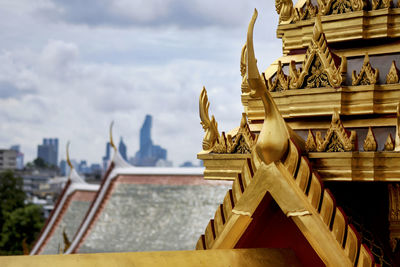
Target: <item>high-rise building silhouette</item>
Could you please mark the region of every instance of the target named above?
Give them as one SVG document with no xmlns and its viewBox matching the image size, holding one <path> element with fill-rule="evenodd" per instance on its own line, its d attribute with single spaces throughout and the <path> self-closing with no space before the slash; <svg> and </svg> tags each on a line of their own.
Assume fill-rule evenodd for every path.
<svg viewBox="0 0 400 267">
<path fill-rule="evenodd" d="M 105 157 L 104 155 L 102 159 L 103 161 L 103 171 L 107 171 L 106 170 L 108 166 L 108 164 L 111 158 L 111 146 L 110 142 L 107 142 L 106 145 L 106 152 Z"/>
<path fill-rule="evenodd" d="M 146 115 L 145 120 L 141 128 L 140 133 L 140 149 L 136 154 L 134 159 L 132 163 L 137 166 L 156 166 L 157 161 L 161 159 L 166 161 L 167 157 L 167 150 L 157 145 L 153 145 L 151 138 L 152 116 L 150 115 Z"/>
<path fill-rule="evenodd" d="M 38 145 L 37 157 L 42 159 L 43 160 L 49 165 L 57 166 L 58 164 L 58 138 L 45 138 L 44 137 L 42 145 Z"/>
<path fill-rule="evenodd" d="M 127 147 L 125 143 L 124 144 L 123 139 L 121 136 L 120 140 L 118 150 L 121 155 L 123 159 L 127 161 Z"/>
<path fill-rule="evenodd" d="M 17 153 L 16 161 L 17 167 L 18 170 L 22 170 L 24 167 L 24 155 L 20 150 L 20 145 L 14 145 L 10 147 L 10 149 L 16 151 Z"/>
</svg>

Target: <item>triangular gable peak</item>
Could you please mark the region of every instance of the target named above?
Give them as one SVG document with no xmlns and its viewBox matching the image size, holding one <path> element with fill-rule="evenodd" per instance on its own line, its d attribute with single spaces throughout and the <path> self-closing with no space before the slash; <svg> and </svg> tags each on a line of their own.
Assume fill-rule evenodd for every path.
<svg viewBox="0 0 400 267">
<path fill-rule="evenodd" d="M 368 54 L 366 54 L 364 58 L 363 66 L 362 67 L 359 74 L 357 75 L 355 70 L 353 71 L 352 76 L 352 84 L 353 86 L 358 85 L 370 85 L 378 83 L 379 71 L 380 70 L 372 68 Z"/>
<path fill-rule="evenodd" d="M 356 150 L 356 142 L 357 136 L 355 131 L 350 132 L 345 129 L 339 115 L 337 110 L 335 110 L 332 119 L 331 124 L 325 135 L 323 139 L 321 132 L 317 130 L 315 138 L 311 130 L 310 129 L 306 143 L 306 152 L 312 152 L 316 151 L 321 152 L 339 152 L 352 151 Z"/>
<path fill-rule="evenodd" d="M 289 77 L 286 75 L 284 73 L 282 69 L 282 65 L 281 61 L 278 61 L 278 69 L 276 73 L 275 78 L 273 81 L 272 78 L 268 79 L 268 90 L 271 92 L 280 91 L 284 91 L 289 89 Z"/>
<path fill-rule="evenodd" d="M 289 67 L 290 73 L 290 81 L 289 85 L 290 89 L 313 88 L 328 87 L 332 87 L 336 88 L 341 86 L 344 82 L 345 78 L 345 72 L 347 65 L 345 56 L 340 59 L 333 53 L 329 49 L 323 30 L 320 16 L 317 16 L 315 22 L 312 39 L 306 53 L 304 62 L 301 69 L 297 70 L 294 60 L 291 62 Z M 340 62 L 340 64 L 336 64 L 336 60 Z"/>
</svg>

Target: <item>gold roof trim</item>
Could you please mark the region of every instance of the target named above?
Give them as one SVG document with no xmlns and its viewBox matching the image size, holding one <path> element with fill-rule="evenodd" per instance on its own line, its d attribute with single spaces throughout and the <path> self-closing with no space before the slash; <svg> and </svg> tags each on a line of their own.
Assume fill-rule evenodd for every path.
<svg viewBox="0 0 400 267">
<path fill-rule="evenodd" d="M 399 71 L 396 65 L 395 61 L 392 61 L 392 64 L 390 68 L 389 72 L 386 77 L 386 83 L 389 84 L 394 84 L 399 83 Z"/>
<path fill-rule="evenodd" d="M 318 13 L 318 8 L 311 3 L 311 0 L 306 0 L 304 7 L 305 8 L 296 8 L 296 10 L 298 14 L 298 19 L 301 20 L 306 20 L 311 19 L 316 17 Z"/>
<path fill-rule="evenodd" d="M 279 91 L 285 91 L 289 89 L 289 77 L 286 75 L 284 73 L 282 69 L 282 65 L 281 61 L 278 61 L 278 69 L 277 69 L 274 81 L 272 81 L 272 77 L 268 79 L 268 88 L 270 92 Z"/>
<path fill-rule="evenodd" d="M 363 10 L 366 6 L 366 4 L 364 0 L 318 0 L 318 6 L 320 11 L 322 15 L 341 14 L 351 12 Z"/>
<path fill-rule="evenodd" d="M 353 86 L 358 85 L 368 85 L 377 84 L 379 75 L 379 70 L 377 69 L 372 68 L 368 54 L 369 53 L 366 53 L 364 59 L 363 65 L 361 69 L 359 74 L 357 75 L 355 70 L 353 70 L 352 77 L 352 84 Z"/>
<path fill-rule="evenodd" d="M 384 145 L 384 151 L 393 151 L 394 149 L 394 141 L 392 136 L 389 132 L 389 134 Z"/>
<path fill-rule="evenodd" d="M 210 151 L 218 140 L 220 138 L 218 130 L 218 125 L 213 114 L 210 121 L 209 113 L 209 109 L 210 103 L 208 100 L 207 92 L 204 86 L 203 88 L 200 95 L 199 104 L 199 112 L 201 121 L 200 124 L 202 125 L 205 132 L 205 135 L 203 139 L 202 146 L 204 151 Z"/>
<path fill-rule="evenodd" d="M 289 68 L 290 74 L 290 81 L 289 85 L 290 89 L 309 88 L 332 87 L 340 87 L 343 83 L 345 79 L 345 74 L 347 67 L 347 61 L 345 57 L 341 58 L 340 67 L 336 66 L 334 58 L 337 56 L 330 52 L 323 30 L 320 16 L 318 15 L 315 20 L 312 38 L 307 50 L 304 62 L 301 69 L 297 70 L 294 62 L 292 61 Z"/>
<path fill-rule="evenodd" d="M 282 24 L 289 24 L 293 22 L 296 16 L 296 11 L 294 7 L 293 6 L 293 1 L 291 0 L 275 0 L 275 6 L 276 10 L 279 15 L 279 23 Z"/>
<path fill-rule="evenodd" d="M 393 7 L 393 0 L 372 0 L 371 2 L 372 6 L 372 10 L 387 8 L 389 8 Z"/>
</svg>

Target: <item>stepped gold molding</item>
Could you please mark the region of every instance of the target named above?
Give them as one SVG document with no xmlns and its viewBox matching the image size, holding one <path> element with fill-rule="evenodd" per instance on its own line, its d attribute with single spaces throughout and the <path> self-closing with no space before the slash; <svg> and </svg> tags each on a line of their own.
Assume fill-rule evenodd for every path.
<svg viewBox="0 0 400 267">
<path fill-rule="evenodd" d="M 350 12 L 363 10 L 366 5 L 366 4 L 365 0 L 318 0 L 318 6 L 320 11 L 322 15 L 341 14 Z"/>
<path fill-rule="evenodd" d="M 378 83 L 379 71 L 380 70 L 372 68 L 368 54 L 369 53 L 366 53 L 364 59 L 363 65 L 358 76 L 355 70 L 353 70 L 352 77 L 352 84 L 353 86 L 360 85 L 370 85 Z"/>
<path fill-rule="evenodd" d="M 219 138 L 218 126 L 216 121 L 214 115 L 212 116 L 210 121 L 209 113 L 209 109 L 210 103 L 209 103 L 206 89 L 203 86 L 203 88 L 200 95 L 199 104 L 199 111 L 201 122 L 200 122 L 205 132 L 205 136 L 204 136 L 202 144 L 203 150 L 207 151 L 212 149 Z"/>
<path fill-rule="evenodd" d="M 284 73 L 282 69 L 282 65 L 281 61 L 278 61 L 278 69 L 276 72 L 275 79 L 273 82 L 271 77 L 268 80 L 268 88 L 270 92 L 278 91 L 285 91 L 289 89 L 289 77 L 286 75 Z"/>
<path fill-rule="evenodd" d="M 389 132 L 389 134 L 384 145 L 384 151 L 393 151 L 394 149 L 394 141 L 392 136 Z"/>
<path fill-rule="evenodd" d="M 394 184 L 390 184 L 388 185 L 389 193 L 389 224 L 390 236 L 389 234 L 390 240 L 390 244 L 392 248 L 393 252 L 395 251 L 399 240 L 400 240 L 400 187 L 398 183 Z"/>
<path fill-rule="evenodd" d="M 247 80 L 247 71 L 246 67 L 247 57 L 247 44 L 245 44 L 242 49 L 241 54 L 240 69 L 242 80 L 241 86 L 242 92 L 243 93 L 248 93 L 249 91 Z"/>
<path fill-rule="evenodd" d="M 336 66 L 334 58 L 337 56 L 330 52 L 322 27 L 321 20 L 321 16 L 316 16 L 312 39 L 308 47 L 304 61 L 301 69 L 297 70 L 294 62 L 292 61 L 289 66 L 290 76 L 290 81 L 289 85 L 290 89 L 309 88 L 332 87 L 340 87 L 345 79 L 345 73 L 347 66 L 347 61 L 345 57 L 341 57 L 340 67 Z"/>
<path fill-rule="evenodd" d="M 250 96 L 260 98 L 263 104 L 265 115 L 263 125 L 256 144 L 255 149 L 260 159 L 267 164 L 281 159 L 287 152 L 289 141 L 289 132 L 285 122 L 280 113 L 268 90 L 264 80 L 261 76 L 257 66 L 253 43 L 253 34 L 254 26 L 258 13 L 256 8 L 248 28 L 247 39 L 247 67 L 248 83 L 251 89 Z"/>
<path fill-rule="evenodd" d="M 399 83 L 399 70 L 397 68 L 395 61 L 392 61 L 392 64 L 390 68 L 389 72 L 386 77 L 386 83 L 389 84 L 394 84 Z"/>
<path fill-rule="evenodd" d="M 313 134 L 311 130 L 309 128 L 308 136 L 305 145 L 306 152 L 312 152 L 317 151 L 317 145 L 314 134 Z"/>
<path fill-rule="evenodd" d="M 376 151 L 377 149 L 377 143 L 371 127 L 369 127 L 367 135 L 364 141 L 363 147 L 364 151 Z"/>
<path fill-rule="evenodd" d="M 372 6 L 372 10 L 382 9 L 385 8 L 389 8 L 393 7 L 393 0 L 372 0 L 371 2 Z"/>
<path fill-rule="evenodd" d="M 343 124 L 340 119 L 340 117 L 337 109 L 335 109 L 332 118 L 331 124 L 325 135 L 325 138 L 322 138 L 321 132 L 316 132 L 316 136 L 317 150 L 319 152 L 337 152 L 354 151 L 356 144 L 356 131 L 351 131 L 350 135 L 347 130 L 344 128 Z"/>
<path fill-rule="evenodd" d="M 293 1 L 291 0 L 275 0 L 275 4 L 276 10 L 279 15 L 279 24 L 290 24 L 295 19 L 296 13 L 296 12 L 293 6 Z"/>
<path fill-rule="evenodd" d="M 246 119 L 246 114 L 243 112 L 240 127 L 238 131 L 235 136 L 234 140 L 229 133 L 226 138 L 224 131 L 219 137 L 218 141 L 212 149 L 213 153 L 223 154 L 227 153 L 228 154 L 250 154 L 253 148 L 256 143 L 256 139 L 255 135 L 251 132 Z"/>
</svg>

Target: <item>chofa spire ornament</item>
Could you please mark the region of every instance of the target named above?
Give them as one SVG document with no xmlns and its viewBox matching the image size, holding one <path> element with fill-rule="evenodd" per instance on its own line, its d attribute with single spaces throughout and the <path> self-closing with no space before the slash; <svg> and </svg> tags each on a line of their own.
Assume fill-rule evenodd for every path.
<svg viewBox="0 0 400 267">
<path fill-rule="evenodd" d="M 301 69 L 297 70 L 294 60 L 291 62 L 289 70 L 290 74 L 290 81 L 289 85 L 290 89 L 309 88 L 332 87 L 338 88 L 345 82 L 345 73 L 347 69 L 347 61 L 345 57 L 341 57 L 340 61 L 340 65 L 336 65 L 334 58 L 338 57 L 330 51 L 324 34 L 320 15 L 317 15 L 315 21 L 312 39 L 306 53 L 305 59 Z"/>
<path fill-rule="evenodd" d="M 114 122 L 113 120 L 110 124 L 109 131 L 110 143 L 111 147 L 115 150 L 113 151 L 117 151 L 118 150 L 115 144 L 114 145 L 112 130 L 113 128 Z"/>
<path fill-rule="evenodd" d="M 241 86 L 242 92 L 243 93 L 248 93 L 249 91 L 249 87 L 247 81 L 247 71 L 246 67 L 247 57 L 247 44 L 245 44 L 242 48 L 241 54 L 240 69 L 242 80 Z"/>
<path fill-rule="evenodd" d="M 254 25 L 258 14 L 256 8 L 248 28 L 247 39 L 247 71 L 248 83 L 251 90 L 250 97 L 260 97 L 263 103 L 265 115 L 264 122 L 255 147 L 256 152 L 258 156 L 264 163 L 268 164 L 275 161 L 281 160 L 286 154 L 289 144 L 289 133 L 286 124 L 281 115 L 276 105 L 267 89 L 264 79 L 260 75 L 257 65 L 254 51 L 253 36 Z"/>
<path fill-rule="evenodd" d="M 279 15 L 279 23 L 282 24 L 290 24 L 294 19 L 296 15 L 296 12 L 293 6 L 293 1 L 291 0 L 275 0 L 275 4 L 276 10 Z"/>
<path fill-rule="evenodd" d="M 218 126 L 214 116 L 212 116 L 210 121 L 209 112 L 209 108 L 210 104 L 208 100 L 207 93 L 207 92 L 204 86 L 203 88 L 200 95 L 199 104 L 199 112 L 201 121 L 200 124 L 202 125 L 205 132 L 205 137 L 204 135 L 202 146 L 203 150 L 207 151 L 212 149 L 219 138 Z"/>
<path fill-rule="evenodd" d="M 72 163 L 71 162 L 69 153 L 70 141 L 68 141 L 66 147 L 66 159 L 68 166 L 72 169 L 74 168 Z"/>
</svg>

